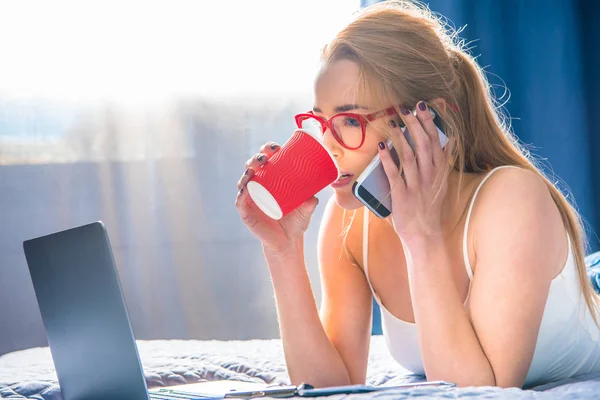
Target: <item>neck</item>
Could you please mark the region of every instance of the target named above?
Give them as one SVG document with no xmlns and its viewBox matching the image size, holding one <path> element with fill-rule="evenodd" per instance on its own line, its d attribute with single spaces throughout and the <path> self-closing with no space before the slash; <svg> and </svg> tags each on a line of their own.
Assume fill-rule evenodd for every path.
<svg viewBox="0 0 600 400">
<path fill-rule="evenodd" d="M 446 238 L 450 237 L 454 230 L 459 226 L 462 219 L 466 214 L 466 209 L 469 205 L 470 194 L 472 193 L 474 183 L 476 183 L 477 174 L 463 173 L 462 182 L 459 171 L 452 170 L 447 178 L 448 182 L 448 191 L 443 203 L 441 213 L 443 234 Z M 370 224 L 378 225 L 381 221 L 381 228 L 386 230 L 389 229 L 393 231 L 390 217 L 383 220 L 376 218 L 370 219 Z"/>
<path fill-rule="evenodd" d="M 461 173 L 453 169 L 449 174 L 448 179 L 448 190 L 442 206 L 442 224 L 445 235 L 449 235 L 457 226 L 466 213 L 466 209 L 469 205 L 468 201 L 471 192 L 474 174 L 463 173 L 461 181 Z"/>
</svg>

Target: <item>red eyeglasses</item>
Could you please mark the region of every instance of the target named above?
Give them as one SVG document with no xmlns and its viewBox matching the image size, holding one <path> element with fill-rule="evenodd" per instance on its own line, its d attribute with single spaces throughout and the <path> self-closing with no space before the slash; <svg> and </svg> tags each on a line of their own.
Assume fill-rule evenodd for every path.
<svg viewBox="0 0 600 400">
<path fill-rule="evenodd" d="M 316 125 L 321 131 L 323 135 L 328 128 L 331 131 L 335 139 L 345 148 L 351 150 L 355 150 L 361 147 L 365 140 L 366 127 L 368 123 L 382 117 L 389 116 L 397 114 L 396 107 L 392 106 L 389 108 L 368 114 L 360 114 L 345 112 L 340 113 L 333 116 L 328 120 L 322 117 L 314 115 L 312 111 L 306 113 L 302 113 L 295 116 L 297 127 L 301 129 L 307 127 L 303 124 L 311 124 Z"/>
</svg>

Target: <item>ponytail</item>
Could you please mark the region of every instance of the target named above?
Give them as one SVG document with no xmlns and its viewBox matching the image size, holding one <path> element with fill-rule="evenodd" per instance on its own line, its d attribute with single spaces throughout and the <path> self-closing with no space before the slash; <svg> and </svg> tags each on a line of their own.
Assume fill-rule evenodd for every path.
<svg viewBox="0 0 600 400">
<path fill-rule="evenodd" d="M 587 242 L 581 219 L 575 208 L 543 172 L 541 166 L 536 165 L 529 153 L 519 142 L 499 112 L 499 105 L 495 104 L 490 90 L 490 86 L 481 68 L 469 54 L 459 49 L 454 49 L 450 51 L 451 61 L 456 73 L 458 86 L 455 90 L 455 100 L 458 105 L 458 119 L 463 121 L 459 142 L 462 148 L 458 151 L 459 155 L 464 155 L 464 160 L 459 162 L 465 172 L 479 172 L 488 171 L 498 166 L 513 165 L 532 171 L 542 179 L 559 211 L 569 237 L 573 251 L 583 298 L 592 315 L 594 322 L 599 326 L 600 298 L 593 288 L 587 273 L 584 256 Z"/>
</svg>

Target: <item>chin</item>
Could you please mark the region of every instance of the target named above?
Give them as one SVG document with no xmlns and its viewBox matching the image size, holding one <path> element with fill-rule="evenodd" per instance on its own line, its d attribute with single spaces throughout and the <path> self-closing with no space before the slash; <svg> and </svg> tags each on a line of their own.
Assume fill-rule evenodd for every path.
<svg viewBox="0 0 600 400">
<path fill-rule="evenodd" d="M 337 205 L 342 208 L 346 210 L 354 210 L 363 207 L 363 204 L 349 191 L 334 190 L 334 197 Z"/>
</svg>

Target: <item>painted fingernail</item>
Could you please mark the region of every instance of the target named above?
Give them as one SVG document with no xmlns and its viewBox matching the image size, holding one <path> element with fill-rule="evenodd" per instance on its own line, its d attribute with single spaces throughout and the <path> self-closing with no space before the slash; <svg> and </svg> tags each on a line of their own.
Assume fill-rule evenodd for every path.
<svg viewBox="0 0 600 400">
<path fill-rule="evenodd" d="M 249 169 L 246 169 L 244 173 L 244 175 L 248 175 L 249 173 Z"/>
<path fill-rule="evenodd" d="M 273 150 L 277 150 L 275 149 L 279 148 L 279 145 L 278 145 L 274 143 L 270 145 L 270 148 Z"/>
<path fill-rule="evenodd" d="M 396 121 L 392 120 L 391 119 L 389 123 L 390 127 L 395 128 L 397 127 L 397 125 Z"/>
<path fill-rule="evenodd" d="M 242 187 L 239 192 L 241 195 L 244 191 L 244 188 Z"/>
<path fill-rule="evenodd" d="M 410 113 L 410 112 L 407 108 L 403 107 L 401 107 L 400 110 L 403 115 L 409 115 Z"/>
<path fill-rule="evenodd" d="M 257 159 L 259 162 L 263 162 L 263 161 L 265 157 L 262 153 L 261 155 L 258 156 Z"/>
<path fill-rule="evenodd" d="M 383 150 L 385 147 L 385 143 L 383 142 L 379 142 L 378 147 L 379 145 L 379 148 Z"/>
<path fill-rule="evenodd" d="M 421 101 L 418 103 L 418 107 L 421 111 L 425 111 L 427 110 L 427 106 L 426 106 L 425 102 Z"/>
</svg>

